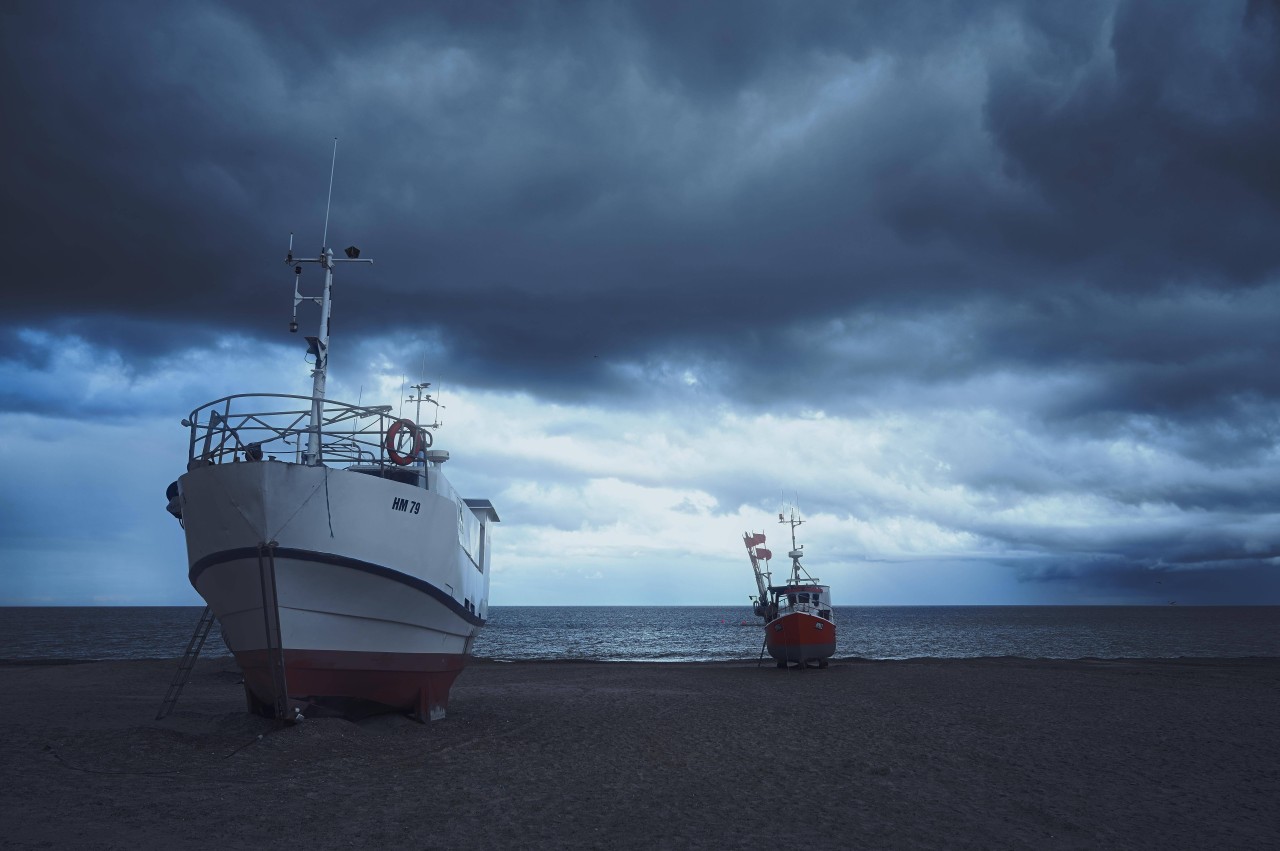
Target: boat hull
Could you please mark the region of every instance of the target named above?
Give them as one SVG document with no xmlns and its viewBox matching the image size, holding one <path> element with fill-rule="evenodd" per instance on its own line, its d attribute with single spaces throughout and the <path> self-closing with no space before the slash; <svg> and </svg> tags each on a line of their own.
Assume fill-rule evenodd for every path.
<svg viewBox="0 0 1280 851">
<path fill-rule="evenodd" d="M 461 504 L 441 476 L 432 490 L 352 472 L 263 461 L 196 469 L 180 480 L 192 584 L 214 611 L 228 646 L 243 671 L 251 708 L 273 707 L 282 682 L 290 708 L 319 704 L 363 714 L 373 707 L 410 712 L 425 720 L 444 717 L 452 684 L 465 665 L 472 642 L 487 614 L 488 576 L 483 551 L 470 556 L 459 543 Z M 400 508 L 417 505 L 416 514 Z"/>
<path fill-rule="evenodd" d="M 424 721 L 441 719 L 445 716 L 451 687 L 464 667 L 466 657 L 458 654 L 373 653 L 354 651 L 311 650 L 285 650 L 282 655 L 291 706 L 304 714 L 310 704 L 351 715 L 361 715 L 388 709 L 406 712 Z M 250 710 L 266 714 L 273 709 L 274 675 L 266 650 L 252 650 L 233 654 L 244 675 Z"/>
<path fill-rule="evenodd" d="M 830 658 L 835 652 L 836 636 L 835 623 L 803 612 L 792 612 L 778 617 L 765 625 L 765 643 L 770 656 L 779 662 L 802 663 Z"/>
</svg>

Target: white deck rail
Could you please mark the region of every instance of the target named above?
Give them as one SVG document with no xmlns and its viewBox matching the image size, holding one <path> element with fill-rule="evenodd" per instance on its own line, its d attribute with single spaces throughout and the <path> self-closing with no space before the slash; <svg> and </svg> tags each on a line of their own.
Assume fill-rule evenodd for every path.
<svg viewBox="0 0 1280 851">
<path fill-rule="evenodd" d="M 391 414 L 391 406 L 356 406 L 330 400 L 320 400 L 319 429 L 310 426 L 316 397 L 284 394 L 236 394 L 199 406 L 182 424 L 190 430 L 188 470 L 197 466 L 269 458 L 301 464 L 313 433 L 318 432 L 320 452 L 316 463 L 326 461 L 353 464 L 392 464 L 384 444 L 388 429 L 399 418 Z"/>
</svg>

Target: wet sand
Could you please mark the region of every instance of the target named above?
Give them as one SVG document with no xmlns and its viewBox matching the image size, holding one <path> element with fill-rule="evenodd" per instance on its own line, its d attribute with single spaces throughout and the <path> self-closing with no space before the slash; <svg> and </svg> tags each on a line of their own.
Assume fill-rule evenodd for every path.
<svg viewBox="0 0 1280 851">
<path fill-rule="evenodd" d="M 350 721 L 314 717 L 292 728 L 247 715 L 232 660 L 202 660 L 173 715 L 152 721 L 174 668 L 173 660 L 0 666 L 0 702 L 6 735 L 0 745 L 0 846 L 18 848 L 717 848 L 1205 848 L 1275 848 L 1280 836 L 1280 659 L 1152 661 L 919 660 L 900 662 L 837 661 L 826 670 L 784 671 L 747 664 L 476 663 L 456 683 L 447 720 L 424 726 L 397 715 Z"/>
</svg>

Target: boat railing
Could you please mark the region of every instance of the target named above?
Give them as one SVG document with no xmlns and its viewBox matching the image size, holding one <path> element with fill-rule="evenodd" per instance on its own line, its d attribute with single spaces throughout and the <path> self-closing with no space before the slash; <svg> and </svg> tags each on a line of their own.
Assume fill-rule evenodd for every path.
<svg viewBox="0 0 1280 851">
<path fill-rule="evenodd" d="M 199 406 L 183 422 L 190 434 L 188 468 L 249 460 L 271 459 L 301 462 L 312 432 L 311 421 L 314 397 L 285 394 L 236 394 Z M 368 465 L 387 465 L 392 464 L 385 445 L 386 432 L 398 418 L 391 413 L 391 406 L 360 406 L 322 399 L 319 430 L 321 461 Z"/>
</svg>

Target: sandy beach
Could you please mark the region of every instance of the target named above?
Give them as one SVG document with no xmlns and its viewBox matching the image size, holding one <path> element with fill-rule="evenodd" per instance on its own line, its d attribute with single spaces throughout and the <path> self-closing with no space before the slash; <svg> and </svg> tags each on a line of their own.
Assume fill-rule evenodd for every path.
<svg viewBox="0 0 1280 851">
<path fill-rule="evenodd" d="M 0 665 L 0 701 L 4 707 L 2 844 L 15 848 L 774 848 L 1099 848 L 1265 848 L 1280 844 L 1280 659 L 1148 661 L 919 660 L 897 662 L 837 661 L 827 670 L 781 671 L 752 664 L 476 663 L 457 681 L 447 720 L 424 726 L 397 715 L 351 721 L 323 717 L 284 727 L 245 714 L 238 671 L 230 659 L 202 660 L 172 717 L 152 721 L 175 665 L 172 661 Z"/>
</svg>

